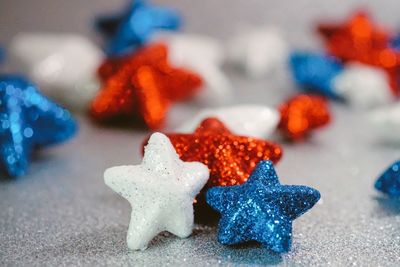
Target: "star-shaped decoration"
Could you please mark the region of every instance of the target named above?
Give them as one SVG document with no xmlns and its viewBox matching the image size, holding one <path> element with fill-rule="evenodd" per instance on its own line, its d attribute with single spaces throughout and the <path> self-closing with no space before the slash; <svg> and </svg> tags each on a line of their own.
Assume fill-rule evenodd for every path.
<svg viewBox="0 0 400 267">
<path fill-rule="evenodd" d="M 174 9 L 166 7 L 153 5 L 146 0 L 134 0 L 126 10 L 120 14 L 104 16 L 97 19 L 96 24 L 99 31 L 103 33 L 106 38 L 109 39 L 106 48 L 107 54 L 114 56 L 132 52 L 143 45 L 147 43 L 154 33 L 160 30 L 176 30 L 180 27 L 181 21 L 180 14 Z"/>
<path fill-rule="evenodd" d="M 365 12 L 360 11 L 354 14 L 350 19 L 343 23 L 331 24 L 320 24 L 318 28 L 319 33 L 323 36 L 328 52 L 344 61 L 357 61 L 362 63 L 380 67 L 386 71 L 390 78 L 392 90 L 397 95 L 399 92 L 398 75 L 400 64 L 400 54 L 396 50 L 392 48 L 390 42 L 392 38 L 392 33 L 386 29 L 374 23 Z"/>
<path fill-rule="evenodd" d="M 367 108 L 386 105 L 393 101 L 394 99 L 389 82 L 389 79 L 386 73 L 380 68 L 360 63 L 352 62 L 353 63 L 348 63 L 343 71 L 333 79 L 332 84 L 334 91 L 344 99 L 348 103 L 356 107 Z"/>
<path fill-rule="evenodd" d="M 249 241 L 256 241 L 261 243 L 266 247 L 277 253 L 289 252 L 292 238 L 292 222 L 314 206 L 320 198 L 320 192 L 307 186 L 287 185 L 281 185 L 275 172 L 273 165 L 271 161 L 261 161 L 251 175 L 245 184 L 236 186 L 214 187 L 208 190 L 206 197 L 207 203 L 221 214 L 221 218 L 219 224 L 218 239 L 221 244 L 231 245 Z"/>
<path fill-rule="evenodd" d="M 378 178 L 375 184 L 375 188 L 380 191 L 390 196 L 391 197 L 400 197 L 400 161 L 397 161 L 384 171 L 382 175 Z"/>
<path fill-rule="evenodd" d="M 101 64 L 104 55 L 100 49 L 88 39 L 82 35 L 76 34 L 44 33 L 38 32 L 36 33 L 18 33 L 12 40 L 10 47 L 10 53 L 20 69 L 24 70 L 35 83 L 39 85 L 42 92 L 66 106 L 76 111 L 80 111 L 87 110 L 88 105 L 96 94 L 99 88 L 99 82 L 96 76 L 97 68 Z"/>
<path fill-rule="evenodd" d="M 0 155 L 0 170 L 7 175 L 13 177 L 22 175 L 26 173 L 31 155 L 35 149 L 62 142 L 72 137 L 76 133 L 77 126 L 70 113 L 40 93 L 35 86 L 22 77 L 9 75 L 0 75 L 0 140 L 1 144 Z"/>
<path fill-rule="evenodd" d="M 167 137 L 160 133 L 154 133 L 150 138 L 141 164 L 133 166 L 120 166 L 107 169 L 104 174 L 105 183 L 115 191 L 130 202 L 132 209 L 127 239 L 128 247 L 133 250 L 144 250 L 155 236 L 161 232 L 167 231 L 182 238 L 189 236 L 192 231 L 194 221 L 193 204 L 194 199 L 206 182 L 209 176 L 209 172 L 206 166 L 198 162 L 183 162 L 179 158 Z"/>
<path fill-rule="evenodd" d="M 241 184 L 245 182 L 251 172 L 260 160 L 271 160 L 276 164 L 282 156 L 282 148 L 277 144 L 263 140 L 245 136 L 238 136 L 233 134 L 224 126 L 222 122 L 215 118 L 207 118 L 198 127 L 194 133 L 190 134 L 173 133 L 167 134 L 181 159 L 185 161 L 196 161 L 201 162 L 208 166 L 210 173 L 210 178 L 208 182 L 208 186 L 223 185 L 232 185 Z"/>
<path fill-rule="evenodd" d="M 156 40 L 165 43 L 168 47 L 170 62 L 175 66 L 191 70 L 200 75 L 204 81 L 202 91 L 195 97 L 200 102 L 209 105 L 220 104 L 228 101 L 232 96 L 232 88 L 231 83 L 227 76 L 223 71 L 222 68 L 225 58 L 224 48 L 220 42 L 208 36 L 204 36 L 196 34 L 187 34 L 171 32 L 167 33 L 164 32 L 156 35 Z"/>
<path fill-rule="evenodd" d="M 117 59 L 111 59 L 105 62 L 100 68 L 99 73 L 104 85 L 103 86 L 91 104 L 91 113 L 94 119 L 101 121 L 109 121 L 115 119 L 128 118 L 132 121 L 136 118 L 143 120 L 149 128 L 156 129 L 162 127 L 168 110 L 172 102 L 185 100 L 195 95 L 202 84 L 202 79 L 196 74 L 181 68 L 176 68 L 171 66 L 168 61 L 168 51 L 166 45 L 157 43 L 142 48 L 136 52 L 126 57 Z"/>
<path fill-rule="evenodd" d="M 326 125 L 330 122 L 331 118 L 330 112 L 327 100 L 321 96 L 308 94 L 298 94 L 280 105 L 279 110 L 281 114 L 281 119 L 278 127 L 285 136 L 294 141 L 302 140 L 313 131 Z"/>
<path fill-rule="evenodd" d="M 375 184 L 375 188 L 380 191 L 390 196 L 391 197 L 399 197 L 400 195 L 400 161 L 397 161 L 384 171 L 382 175 L 378 178 Z"/>
<path fill-rule="evenodd" d="M 343 70 L 343 65 L 337 58 L 321 53 L 317 53 L 298 51 L 291 53 L 289 61 L 290 63 L 290 69 L 295 82 L 299 85 L 302 90 L 309 92 L 313 92 L 335 99 L 339 99 L 340 97 L 333 86 L 332 82 Z"/>
<path fill-rule="evenodd" d="M 176 130 L 176 132 L 183 133 L 192 133 L 205 118 L 214 117 L 220 120 L 233 134 L 258 138 L 265 138 L 270 136 L 276 129 L 279 122 L 280 116 L 279 112 L 276 109 L 266 106 L 251 104 L 239 105 L 217 108 L 209 108 L 201 111 L 193 117 L 189 119 Z"/>
<path fill-rule="evenodd" d="M 245 27 L 232 38 L 227 44 L 228 58 L 229 62 L 243 70 L 249 76 L 255 78 L 259 78 L 272 73 L 285 66 L 289 51 L 288 45 L 281 32 L 278 28 L 263 26 L 265 27 Z"/>
</svg>

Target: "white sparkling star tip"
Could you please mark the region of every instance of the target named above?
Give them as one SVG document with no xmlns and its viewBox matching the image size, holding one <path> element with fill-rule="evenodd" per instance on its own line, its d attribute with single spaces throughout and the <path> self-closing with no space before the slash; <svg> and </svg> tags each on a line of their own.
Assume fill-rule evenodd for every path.
<svg viewBox="0 0 400 267">
<path fill-rule="evenodd" d="M 43 92 L 68 107 L 75 110 L 81 110 L 87 108 L 87 104 L 94 96 L 99 87 L 99 82 L 97 81 L 96 74 L 97 69 L 103 59 L 103 52 L 89 40 L 83 36 L 76 34 L 31 33 L 20 33 L 13 38 L 10 47 L 10 54 L 15 60 L 19 66 L 34 82 L 38 84 Z"/>
<path fill-rule="evenodd" d="M 140 165 L 128 166 L 118 166 L 107 169 L 104 174 L 105 183 L 115 191 L 130 202 L 132 209 L 131 218 L 127 238 L 128 247 L 133 250 L 145 250 L 152 239 L 161 232 L 167 231 L 183 239 L 191 234 L 194 222 L 193 203 L 195 197 L 206 183 L 209 177 L 209 170 L 204 164 L 197 162 L 184 162 L 180 160 L 168 137 L 160 133 L 153 133 L 150 138 L 146 147 L 143 160 Z"/>
<path fill-rule="evenodd" d="M 393 101 L 389 80 L 386 73 L 381 69 L 358 63 L 349 63 L 345 68 L 333 81 L 333 87 L 336 92 L 343 97 L 347 102 L 356 107 L 365 108 L 369 108 L 387 104 Z"/>
<path fill-rule="evenodd" d="M 234 65 L 236 65 L 241 68 L 250 76 L 256 78 L 264 76 L 272 72 L 285 66 L 289 51 L 288 46 L 281 33 L 278 29 L 272 27 L 256 28 L 249 28 L 249 27 L 238 33 L 227 45 L 228 47 L 228 61 Z"/>
<path fill-rule="evenodd" d="M 395 104 L 389 106 L 380 108 L 373 111 L 369 113 L 368 119 L 371 125 L 371 129 L 377 134 L 378 138 L 386 142 L 396 143 L 400 144 L 400 104 Z"/>
<path fill-rule="evenodd" d="M 169 59 L 172 65 L 189 69 L 199 74 L 204 79 L 204 87 L 198 96 L 198 101 L 210 104 L 219 104 L 228 101 L 231 97 L 231 82 L 221 69 L 225 58 L 224 50 L 221 44 L 216 40 L 211 37 L 193 34 L 170 33 L 162 33 L 156 36 L 155 40 L 160 40 L 167 44 L 169 51 Z"/>
<path fill-rule="evenodd" d="M 238 105 L 234 106 L 211 109 L 205 109 L 199 112 L 195 117 L 191 118 L 177 129 L 176 132 L 187 133 L 192 133 L 200 123 L 203 120 L 208 117 L 215 117 L 224 123 L 229 130 L 238 135 L 249 136 L 259 138 L 265 138 L 271 135 L 275 130 L 279 122 L 280 116 L 279 112 L 275 109 L 266 106 L 258 105 Z"/>
</svg>

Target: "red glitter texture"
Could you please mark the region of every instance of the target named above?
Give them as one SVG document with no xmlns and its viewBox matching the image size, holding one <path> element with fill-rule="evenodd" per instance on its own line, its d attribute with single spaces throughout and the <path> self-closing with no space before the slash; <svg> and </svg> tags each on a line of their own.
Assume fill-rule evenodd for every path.
<svg viewBox="0 0 400 267">
<path fill-rule="evenodd" d="M 318 31 L 324 38 L 328 52 L 344 61 L 358 61 L 362 63 L 379 67 L 385 70 L 389 77 L 392 90 L 395 95 L 399 94 L 398 76 L 400 68 L 400 55 L 394 50 L 389 47 L 389 41 L 391 37 L 391 33 L 387 30 L 375 24 L 365 12 L 359 11 L 352 16 L 349 20 L 341 24 L 319 24 Z"/>
<path fill-rule="evenodd" d="M 292 98 L 280 105 L 279 110 L 281 115 L 281 119 L 278 127 L 285 136 L 294 141 L 302 140 L 312 131 L 329 123 L 331 119 L 329 108 L 326 99 L 320 96 L 307 94 L 301 94 Z"/>
<path fill-rule="evenodd" d="M 242 136 L 238 136 L 234 135 L 224 126 L 222 122 L 215 118 L 208 118 L 203 121 L 193 134 L 186 134 L 172 133 L 167 135 L 175 148 L 181 160 L 190 162 L 195 161 L 201 162 L 208 166 L 210 173 L 210 178 L 207 184 L 209 186 L 225 186 L 241 184 L 245 182 L 256 165 L 262 160 L 270 160 L 276 164 L 282 156 L 282 148 L 277 144 L 263 140 Z"/>
<path fill-rule="evenodd" d="M 169 108 L 172 102 L 186 100 L 195 95 L 202 84 L 202 79 L 197 74 L 181 68 L 175 68 L 170 66 L 167 59 L 168 53 L 167 48 L 164 44 L 158 43 L 145 47 L 126 57 L 106 60 L 99 68 L 99 76 L 103 83 L 103 86 L 91 104 L 91 114 L 95 120 L 102 121 L 106 121 L 118 118 L 139 118 L 143 120 L 150 129 L 157 129 L 162 127 Z"/>
</svg>

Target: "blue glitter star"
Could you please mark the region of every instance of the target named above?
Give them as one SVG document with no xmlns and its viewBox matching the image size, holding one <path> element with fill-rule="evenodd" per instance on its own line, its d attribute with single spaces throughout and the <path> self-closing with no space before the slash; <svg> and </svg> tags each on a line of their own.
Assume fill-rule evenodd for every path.
<svg viewBox="0 0 400 267">
<path fill-rule="evenodd" d="M 389 47 L 397 51 L 397 52 L 400 51 L 400 34 L 398 34 L 394 36 L 389 42 Z"/>
<path fill-rule="evenodd" d="M 247 182 L 241 185 L 234 186 L 216 187 L 210 189 L 205 196 L 208 204 L 221 213 L 221 218 L 219 224 L 219 228 L 218 239 L 220 243 L 230 245 L 253 240 L 261 243 L 266 247 L 276 252 L 280 253 L 289 251 L 291 246 L 292 225 L 292 221 L 314 206 L 316 202 L 320 199 L 320 192 L 310 187 L 302 186 L 281 185 L 275 172 L 273 165 L 271 161 L 261 161 L 256 167 L 250 176 Z"/>
<path fill-rule="evenodd" d="M 1 172 L 13 177 L 25 174 L 29 163 L 29 157 L 35 148 L 46 146 L 61 142 L 69 138 L 75 134 L 77 127 L 75 122 L 70 113 L 44 96 L 37 90 L 35 86 L 22 77 L 10 75 L 0 75 L 0 139 L 1 143 L 0 154 L 0 168 Z"/>
<path fill-rule="evenodd" d="M 398 161 L 394 163 L 387 169 L 384 172 L 377 180 L 375 184 L 375 188 L 380 191 L 392 197 L 400 197 L 400 161 Z"/>
<path fill-rule="evenodd" d="M 332 82 L 335 77 L 343 71 L 343 65 L 335 58 L 326 54 L 303 52 L 293 52 L 290 56 L 290 68 L 295 81 L 299 85 L 306 91 L 315 92 L 334 99 L 339 99 L 340 97 L 335 91 L 332 86 Z"/>
<path fill-rule="evenodd" d="M 116 15 L 100 17 L 96 22 L 97 27 L 106 37 L 110 39 L 106 49 L 107 54 L 111 56 L 116 56 L 131 52 L 146 43 L 152 36 L 154 32 L 161 29 L 168 30 L 175 30 L 179 28 L 181 23 L 180 13 L 173 9 L 150 4 L 145 0 L 137 0 L 133 2 L 125 13 Z"/>
</svg>

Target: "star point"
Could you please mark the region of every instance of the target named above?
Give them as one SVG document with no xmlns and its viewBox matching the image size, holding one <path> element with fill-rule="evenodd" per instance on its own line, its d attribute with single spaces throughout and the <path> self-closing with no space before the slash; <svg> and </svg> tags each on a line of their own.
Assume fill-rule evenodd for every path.
<svg viewBox="0 0 400 267">
<path fill-rule="evenodd" d="M 181 159 L 185 161 L 198 161 L 207 165 L 210 170 L 210 178 L 208 182 L 208 186 L 223 185 L 231 185 L 244 183 L 255 166 L 262 160 L 271 160 L 276 163 L 282 157 L 282 148 L 277 144 L 261 139 L 244 136 L 238 136 L 230 132 L 221 121 L 215 118 L 207 118 L 201 122 L 194 133 L 189 134 L 173 133 L 167 134 Z"/>
<path fill-rule="evenodd" d="M 206 182 L 209 176 L 208 168 L 204 165 L 198 162 L 184 162 L 180 160 L 168 138 L 164 135 L 160 133 L 154 133 L 150 138 L 148 144 L 145 148 L 144 158 L 140 165 L 130 166 L 120 166 L 107 169 L 104 174 L 104 179 L 106 184 L 115 191 L 130 202 L 132 208 L 131 219 L 127 236 L 128 247 L 133 250 L 145 249 L 150 241 L 160 232 L 167 231 L 182 238 L 189 236 L 192 232 L 194 216 L 193 213 L 193 203 L 194 199 Z"/>
<path fill-rule="evenodd" d="M 149 128 L 153 129 L 157 129 L 163 126 L 167 112 L 173 102 L 186 100 L 192 97 L 196 94 L 202 83 L 202 79 L 196 74 L 181 68 L 176 68 L 170 65 L 167 58 L 168 52 L 166 45 L 159 43 L 155 43 L 142 48 L 136 52 L 126 57 L 115 59 L 110 59 L 102 64 L 99 70 L 99 75 L 103 82 L 103 86 L 91 104 L 91 115 L 98 121 L 108 121 L 120 118 L 129 119 L 133 121 L 136 117 L 144 121 Z"/>
<path fill-rule="evenodd" d="M 249 241 L 256 241 L 261 243 L 266 247 L 278 253 L 286 252 L 290 250 L 292 235 L 292 221 L 303 214 L 314 206 L 320 198 L 320 193 L 316 190 L 307 186 L 284 185 L 280 184 L 271 161 L 261 161 L 252 173 L 246 183 L 240 185 L 220 187 L 214 187 L 208 190 L 206 197 L 207 203 L 221 214 L 219 225 L 218 239 L 221 244 L 231 245 Z"/>
<path fill-rule="evenodd" d="M 10 177 L 20 176 L 26 173 L 29 163 L 30 156 L 35 149 L 59 143 L 65 141 L 73 136 L 77 130 L 77 126 L 69 111 L 59 106 L 43 95 L 38 91 L 34 85 L 22 77 L 13 75 L 0 75 L 0 138 L 1 142 L 0 157 L 0 169 Z"/>
<path fill-rule="evenodd" d="M 176 30 L 180 27 L 181 21 L 180 14 L 176 10 L 167 7 L 154 5 L 145 0 L 135 0 L 130 5 L 126 10 L 126 11 L 119 14 L 108 16 L 102 16 L 97 19 L 96 24 L 98 29 L 108 40 L 106 51 L 110 56 L 117 56 L 132 52 L 148 42 L 156 31 L 163 30 Z"/>
</svg>

